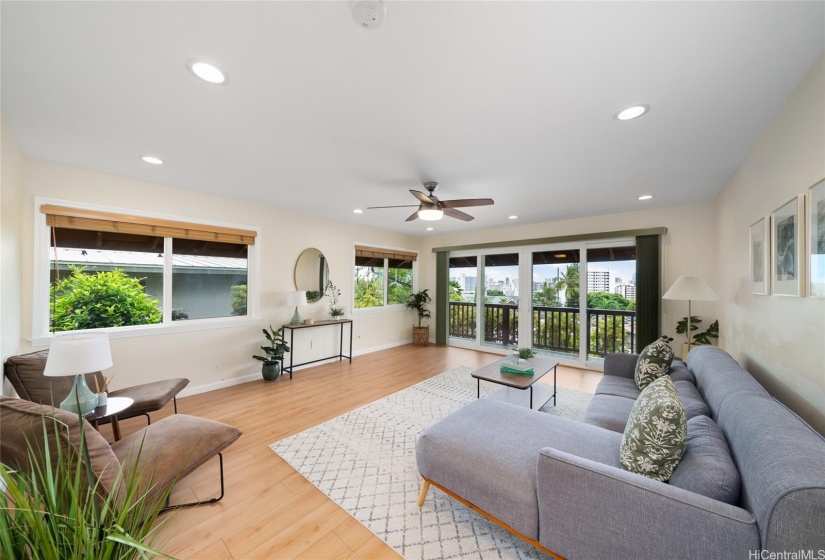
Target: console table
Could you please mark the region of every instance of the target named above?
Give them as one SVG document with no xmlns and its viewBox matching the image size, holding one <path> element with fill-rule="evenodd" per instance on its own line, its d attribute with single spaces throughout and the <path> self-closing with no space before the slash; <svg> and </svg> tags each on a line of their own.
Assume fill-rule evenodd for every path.
<svg viewBox="0 0 825 560">
<path fill-rule="evenodd" d="M 284 324 L 282 328 L 290 330 L 290 338 L 289 367 L 283 366 L 283 372 L 289 372 L 290 379 L 292 380 L 293 368 L 330 359 L 337 358 L 341 360 L 345 358 L 352 362 L 353 319 L 342 319 L 340 320 L 328 320 L 316 321 L 311 324 Z M 294 335 L 296 330 L 316 328 L 321 327 L 334 326 L 338 324 L 340 331 L 339 354 L 306 362 L 295 364 L 293 363 L 294 351 Z M 343 355 L 344 325 L 349 324 L 349 355 Z"/>
</svg>

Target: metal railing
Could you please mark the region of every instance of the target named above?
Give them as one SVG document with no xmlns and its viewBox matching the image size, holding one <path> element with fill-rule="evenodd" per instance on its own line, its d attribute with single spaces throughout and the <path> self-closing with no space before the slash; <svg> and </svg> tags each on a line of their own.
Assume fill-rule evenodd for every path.
<svg viewBox="0 0 825 560">
<path fill-rule="evenodd" d="M 608 353 L 630 353 L 635 351 L 636 335 L 636 311 L 617 310 L 587 309 L 587 318 L 589 326 L 587 332 L 587 347 L 591 356 L 604 356 Z M 533 306 L 532 348 L 536 349 L 577 354 L 579 350 L 580 314 L 578 308 L 539 306 Z M 484 342 L 508 346 L 518 345 L 518 310 L 516 305 L 506 304 L 484 304 Z M 476 340 L 476 304 L 472 302 L 450 302 L 449 325 L 449 337 L 470 340 Z"/>
</svg>

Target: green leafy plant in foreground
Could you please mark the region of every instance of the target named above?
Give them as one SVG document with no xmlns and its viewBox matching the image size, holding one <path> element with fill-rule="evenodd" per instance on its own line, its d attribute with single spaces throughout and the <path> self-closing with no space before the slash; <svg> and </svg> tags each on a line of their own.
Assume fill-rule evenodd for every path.
<svg viewBox="0 0 825 560">
<path fill-rule="evenodd" d="M 151 497 L 146 492 L 139 473 L 117 473 L 122 483 L 120 490 L 105 495 L 91 471 L 91 463 L 82 428 L 80 452 L 61 446 L 59 430 L 69 428 L 55 418 L 44 418 L 44 442 L 53 437 L 56 445 L 36 450 L 29 445 L 28 454 L 30 468 L 16 472 L 0 463 L 0 480 L 5 487 L 6 499 L 0 499 L 0 557 L 9 560 L 35 559 L 40 560 L 125 560 L 160 557 L 171 558 L 153 547 L 160 526 L 154 524 L 167 494 Z M 53 436 L 48 436 L 46 422 L 54 422 Z"/>
<path fill-rule="evenodd" d="M 158 301 L 147 294 L 137 278 L 132 278 L 119 269 L 88 273 L 81 267 L 71 266 L 71 275 L 52 285 L 52 331 L 66 331 L 158 323 L 162 322 L 162 313 Z"/>
</svg>

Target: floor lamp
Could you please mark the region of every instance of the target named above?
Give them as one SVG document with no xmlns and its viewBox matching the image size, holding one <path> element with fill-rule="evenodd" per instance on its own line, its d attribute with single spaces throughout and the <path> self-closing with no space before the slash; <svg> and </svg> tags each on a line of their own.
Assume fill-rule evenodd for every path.
<svg viewBox="0 0 825 560">
<path fill-rule="evenodd" d="M 716 293 L 702 280 L 697 276 L 683 276 L 678 278 L 667 292 L 664 294 L 663 299 L 674 300 L 688 300 L 688 305 L 687 326 L 686 332 L 687 344 L 689 353 L 691 346 L 692 319 L 691 304 L 692 301 L 716 301 L 718 298 Z"/>
<path fill-rule="evenodd" d="M 90 390 L 86 382 L 85 374 L 96 372 L 113 366 L 108 335 L 104 333 L 93 334 L 56 336 L 52 339 L 44 372 L 44 376 L 75 376 L 74 384 L 67 397 L 58 405 L 61 409 L 86 415 L 97 407 L 97 394 Z"/>
</svg>

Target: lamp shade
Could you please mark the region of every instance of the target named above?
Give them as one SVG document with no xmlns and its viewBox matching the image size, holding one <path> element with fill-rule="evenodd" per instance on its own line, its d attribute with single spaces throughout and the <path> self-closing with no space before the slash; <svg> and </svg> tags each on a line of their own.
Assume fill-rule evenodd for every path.
<svg viewBox="0 0 825 560">
<path fill-rule="evenodd" d="M 52 339 L 44 373 L 47 376 L 59 376 L 80 375 L 103 370 L 113 366 L 108 335 L 104 333 L 96 333 L 94 334 L 72 335 L 57 336 Z"/>
<path fill-rule="evenodd" d="M 697 276 L 680 276 L 667 292 L 664 294 L 663 299 L 697 301 L 714 301 L 718 299 L 716 293 L 702 280 Z"/>
<path fill-rule="evenodd" d="M 292 307 L 304 306 L 308 305 L 306 294 L 306 291 L 295 291 L 288 293 L 287 299 L 287 306 Z"/>
</svg>

